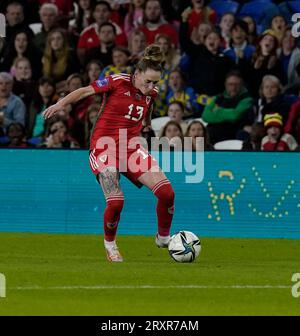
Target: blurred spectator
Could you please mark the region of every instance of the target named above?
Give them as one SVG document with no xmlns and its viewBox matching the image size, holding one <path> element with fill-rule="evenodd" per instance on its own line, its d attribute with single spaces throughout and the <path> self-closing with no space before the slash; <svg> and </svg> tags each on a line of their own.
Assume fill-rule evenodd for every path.
<svg viewBox="0 0 300 336">
<path fill-rule="evenodd" d="M 173 103 L 168 104 L 167 110 L 167 114 L 170 118 L 170 120 L 175 121 L 179 124 L 180 124 L 183 134 L 184 133 L 186 132 L 188 124 L 183 120 L 184 111 L 184 107 L 182 103 L 178 101 L 171 102 Z"/>
<path fill-rule="evenodd" d="M 56 116 L 50 120 L 47 125 L 44 139 L 45 139 L 41 145 L 42 148 L 54 149 L 55 148 L 77 148 L 79 147 L 77 143 L 72 138 L 68 132 L 68 127 L 66 121 L 65 121 L 58 116 Z"/>
<path fill-rule="evenodd" d="M 72 137 L 81 147 L 85 147 L 85 123 L 87 111 L 90 105 L 94 104 L 96 101 L 95 96 L 90 96 L 81 100 L 76 103 L 69 106 L 68 111 L 64 111 L 63 110 L 64 114 L 59 114 L 67 121 L 69 132 Z M 80 74 L 76 73 L 69 76 L 67 80 L 67 85 L 68 91 L 66 94 L 70 93 L 83 86 L 83 80 Z M 98 107 L 99 110 L 100 103 Z"/>
<path fill-rule="evenodd" d="M 247 15 L 243 17 L 242 20 L 247 23 L 248 27 L 248 29 L 247 40 L 250 45 L 256 45 L 258 40 L 257 29 L 256 23 L 253 17 Z"/>
<path fill-rule="evenodd" d="M 39 79 L 37 91 L 33 100 L 30 107 L 28 119 L 28 124 L 27 129 L 28 133 L 28 137 L 41 137 L 44 133 L 44 119 L 42 113 L 45 109 L 56 102 L 58 98 L 55 91 L 55 84 L 53 80 L 47 77 L 43 77 Z"/>
<path fill-rule="evenodd" d="M 75 36 L 78 41 L 79 36 L 84 29 L 91 25 L 93 21 L 92 16 L 92 14 L 93 0 L 76 0 L 76 5 L 75 17 L 69 21 L 69 32 Z"/>
<path fill-rule="evenodd" d="M 290 99 L 284 96 L 282 92 L 282 85 L 278 78 L 271 75 L 267 75 L 263 77 L 260 90 L 260 98 L 257 102 L 257 110 L 256 121 L 260 122 L 263 121 L 265 115 L 274 112 L 280 114 L 283 120 L 283 123 L 285 123 L 287 119 L 291 103 Z"/>
<path fill-rule="evenodd" d="M 102 73 L 103 67 L 103 66 L 101 62 L 97 60 L 91 60 L 87 65 L 85 69 L 84 78 L 85 85 L 88 85 L 92 83 L 99 78 L 101 71 Z"/>
<path fill-rule="evenodd" d="M 279 56 L 279 58 L 284 75 L 284 79 L 283 84 L 292 85 L 300 80 L 300 48 L 297 47 L 296 40 L 291 33 L 291 29 L 287 29 L 284 34 L 282 40 L 281 46 L 281 50 Z"/>
<path fill-rule="evenodd" d="M 167 141 L 167 144 L 165 144 L 172 151 L 181 151 L 183 148 L 183 132 L 179 123 L 175 121 L 171 120 L 162 128 L 160 139 L 164 137 Z M 166 149 L 164 145 L 163 144 L 162 149 L 162 150 Z"/>
<path fill-rule="evenodd" d="M 205 23 L 200 23 L 198 27 L 194 28 L 190 38 L 192 42 L 196 45 L 203 45 L 208 34 L 213 31 L 213 27 L 211 24 Z"/>
<path fill-rule="evenodd" d="M 183 106 L 183 118 L 193 117 L 198 117 L 199 107 L 196 95 L 192 87 L 186 87 L 186 81 L 183 74 L 180 70 L 174 69 L 169 75 L 168 87 L 168 91 L 166 97 L 166 103 L 169 104 L 173 102 L 181 102 Z"/>
<path fill-rule="evenodd" d="M 56 81 L 54 82 L 59 82 L 67 78 L 71 74 L 77 71 L 79 67 L 79 63 L 75 54 L 69 47 L 65 31 L 59 28 L 55 28 L 48 33 L 46 46 L 42 60 L 43 64 L 43 76 L 50 77 Z"/>
<path fill-rule="evenodd" d="M 272 19 L 270 24 L 270 28 L 276 35 L 279 41 L 280 44 L 281 42 L 283 37 L 286 29 L 287 29 L 287 22 L 283 15 L 275 15 Z"/>
<path fill-rule="evenodd" d="M 94 48 L 91 48 L 87 54 L 86 58 L 86 62 L 88 62 L 93 59 L 99 59 L 103 65 L 104 67 L 109 65 L 112 64 L 112 51 L 116 45 L 116 31 L 115 27 L 112 23 L 108 22 L 104 23 L 99 27 L 100 45 Z"/>
<path fill-rule="evenodd" d="M 4 129 L 8 126 L 13 122 L 18 122 L 25 126 L 25 118 L 26 108 L 22 100 L 14 94 L 12 93 L 13 83 L 13 78 L 10 74 L 5 72 L 1 72 L 0 75 L 0 128 Z"/>
<path fill-rule="evenodd" d="M 169 23 L 165 20 L 162 14 L 162 10 L 161 5 L 159 0 L 146 0 L 145 6 L 144 19 L 144 25 L 139 28 L 145 35 L 148 44 L 154 43 L 155 37 L 158 34 L 164 34 L 169 36 L 174 46 L 177 46 L 178 40 L 178 35 L 175 28 Z"/>
<path fill-rule="evenodd" d="M 285 133 L 288 133 L 292 135 L 296 140 L 299 145 L 300 143 L 300 101 L 296 101 L 291 107 L 288 118 L 287 122 L 284 129 Z"/>
<path fill-rule="evenodd" d="M 155 43 L 159 45 L 164 57 L 163 64 L 164 64 L 163 68 L 163 72 L 157 85 L 159 89 L 159 94 L 157 98 L 155 103 L 156 109 L 156 113 L 159 117 L 165 115 L 166 111 L 166 96 L 168 88 L 168 82 L 170 71 L 179 64 L 180 58 L 179 54 L 172 44 L 170 39 L 167 35 L 163 34 L 158 34 L 155 38 Z"/>
<path fill-rule="evenodd" d="M 192 139 L 192 146 L 189 150 L 195 151 L 208 150 L 212 150 L 214 149 L 210 142 L 209 134 L 205 126 L 198 120 L 193 120 L 188 126 L 185 135 L 185 137 L 191 137 Z M 204 147 L 203 149 L 200 143 L 196 141 L 197 136 L 198 137 L 202 137 L 203 139 L 203 143 Z M 189 148 L 184 147 L 187 151 Z"/>
<path fill-rule="evenodd" d="M 169 36 L 164 34 L 159 34 L 155 36 L 155 42 L 160 48 L 163 54 L 163 56 L 164 68 L 168 70 L 172 70 L 176 68 L 179 64 L 180 60 L 180 56 L 179 51 L 175 49 Z"/>
<path fill-rule="evenodd" d="M 249 137 L 247 140 L 243 141 L 242 150 L 249 151 L 260 151 L 261 149 L 261 142 L 266 133 L 265 130 L 263 123 L 256 123 L 251 126 L 251 128 Z"/>
<path fill-rule="evenodd" d="M 0 37 L 0 62 L 2 61 L 4 49 L 5 42 L 5 38 L 1 36 Z"/>
<path fill-rule="evenodd" d="M 116 46 L 112 51 L 112 64 L 109 65 L 104 68 L 100 75 L 100 79 L 102 79 L 110 75 L 120 73 L 131 74 L 133 70 L 132 66 L 130 64 L 129 66 L 130 58 L 130 51 L 126 48 L 122 46 Z"/>
<path fill-rule="evenodd" d="M 235 68 L 239 70 L 246 79 L 250 71 L 251 65 L 251 61 L 253 54 L 255 51 L 255 46 L 247 44 L 248 24 L 241 20 L 236 20 L 231 29 L 231 38 L 230 47 L 224 50 L 224 54 L 232 59 L 235 64 Z"/>
<path fill-rule="evenodd" d="M 133 30 L 138 28 L 143 25 L 143 21 L 144 11 L 143 7 L 145 2 L 145 0 L 131 0 L 129 7 L 128 13 L 126 14 L 124 24 L 124 30 L 127 36 L 128 37 L 129 37 Z"/>
<path fill-rule="evenodd" d="M 206 0 L 192 0 L 192 9 L 191 7 L 187 7 L 182 14 L 185 18 L 188 23 L 189 28 L 188 31 L 189 35 L 187 36 L 191 37 L 193 31 L 198 28 L 198 26 L 202 23 L 208 24 L 207 23 L 215 24 L 217 20 L 217 16 L 214 10 L 208 6 L 210 1 Z"/>
<path fill-rule="evenodd" d="M 73 14 L 74 9 L 73 4 L 73 0 L 51 0 L 51 3 L 55 4 L 58 9 L 58 17 L 57 19 L 60 27 L 66 29 L 67 29 L 69 19 L 73 17 L 74 12 Z M 49 3 L 49 0 L 39 0 L 40 5 L 42 5 L 46 3 Z"/>
<path fill-rule="evenodd" d="M 225 89 L 224 93 L 214 97 L 211 103 L 206 106 L 203 112 L 202 119 L 208 123 L 207 129 L 210 135 L 212 144 L 223 140 L 236 139 L 238 132 L 242 130 L 246 126 L 252 124 L 254 119 L 253 112 L 253 101 L 244 85 L 241 75 L 238 72 L 234 71 L 227 75 L 225 83 Z"/>
<path fill-rule="evenodd" d="M 228 48 L 230 45 L 231 36 L 231 32 L 232 26 L 233 26 L 235 21 L 235 17 L 233 13 L 226 13 L 221 16 L 221 17 L 219 25 L 221 37 L 221 44 L 223 48 Z"/>
<path fill-rule="evenodd" d="M 148 149 L 150 152 L 152 145 L 151 138 L 156 138 L 156 134 L 155 133 L 151 127 L 152 126 L 145 126 L 147 127 L 143 127 L 141 131 L 141 135 L 147 142 Z"/>
<path fill-rule="evenodd" d="M 267 30 L 261 35 L 256 51 L 253 56 L 252 63 L 253 68 L 249 74 L 248 81 L 248 86 L 251 93 L 253 97 L 258 97 L 258 89 L 263 77 L 268 74 L 273 75 L 277 77 L 281 80 L 283 79 L 283 75 L 280 64 L 276 53 L 278 46 L 278 40 L 276 34 L 271 30 Z"/>
<path fill-rule="evenodd" d="M 43 53 L 46 46 L 46 42 L 48 33 L 53 29 L 58 27 L 58 22 L 57 24 L 58 16 L 58 9 L 56 5 L 52 3 L 46 3 L 41 6 L 41 7 L 39 11 L 40 19 L 42 24 L 41 31 L 37 33 L 34 37 L 34 43 L 38 49 L 41 54 Z"/>
<path fill-rule="evenodd" d="M 16 32 L 17 32 L 21 30 L 26 30 L 33 38 L 33 34 L 34 35 L 32 31 L 27 25 L 25 21 L 24 12 L 24 8 L 22 4 L 20 2 L 16 1 L 12 1 L 7 5 L 5 14 L 6 20 L 6 43 L 9 43 L 11 38 L 15 36 Z"/>
<path fill-rule="evenodd" d="M 187 23 L 182 22 L 180 33 L 180 41 L 182 49 L 188 56 L 188 66 L 187 73 L 189 80 L 189 85 L 191 85 L 198 94 L 206 94 L 210 96 L 220 93 L 224 88 L 224 82 L 226 74 L 228 73 L 233 65 L 232 60 L 220 52 L 221 39 L 218 33 L 214 32 L 209 33 L 205 40 L 205 45 L 195 45 L 192 41 L 187 38 Z"/>
<path fill-rule="evenodd" d="M 7 128 L 6 132 L 7 138 L 7 142 L 3 144 L 5 146 L 3 147 L 14 148 L 33 148 L 34 146 L 28 143 L 26 139 L 26 134 L 24 125 L 20 123 L 18 123 L 12 122 Z"/>
<path fill-rule="evenodd" d="M 264 124 L 267 134 L 262 140 L 261 149 L 264 151 L 294 151 L 298 145 L 296 141 L 293 136 L 287 133 L 284 133 L 283 126 L 282 117 L 277 113 L 274 113 L 265 115 L 264 120 Z"/>
<path fill-rule="evenodd" d="M 34 93 L 36 89 L 36 82 L 32 78 L 32 68 L 30 63 L 28 59 L 20 57 L 16 59 L 15 66 L 15 70 L 16 68 L 13 87 L 13 93 L 22 99 L 26 107 L 26 111 L 28 112 Z"/>
<path fill-rule="evenodd" d="M 35 47 L 32 40 L 32 36 L 25 30 L 21 30 L 18 32 L 16 32 L 15 36 L 11 37 L 11 39 L 7 47 L 2 61 L 0 67 L 3 71 L 10 72 L 14 77 L 15 73 L 15 65 L 14 63 L 17 57 L 26 57 L 30 62 L 33 72 L 33 78 L 36 79 L 41 75 L 41 56 L 38 51 Z"/>
<path fill-rule="evenodd" d="M 96 21 L 81 32 L 77 46 L 77 55 L 82 65 L 87 63 L 85 57 L 91 49 L 99 47 L 101 41 L 103 37 L 101 34 L 100 29 L 104 23 L 111 22 L 115 29 L 115 44 L 127 45 L 127 40 L 126 36 L 122 30 L 117 24 L 110 21 L 111 17 L 112 11 L 111 7 L 109 3 L 105 1 L 96 2 L 92 11 L 92 17 Z"/>
<path fill-rule="evenodd" d="M 97 104 L 90 104 L 85 115 L 85 128 L 84 126 L 85 132 L 84 131 L 85 137 L 85 148 L 89 148 L 89 145 L 91 133 L 94 126 L 96 122 L 99 112 L 99 105 Z"/>
<path fill-rule="evenodd" d="M 128 39 L 128 47 L 130 51 L 131 55 L 131 64 L 135 64 L 139 61 L 142 56 L 147 45 L 145 35 L 142 31 L 135 29 L 131 31 L 131 32 Z"/>
</svg>

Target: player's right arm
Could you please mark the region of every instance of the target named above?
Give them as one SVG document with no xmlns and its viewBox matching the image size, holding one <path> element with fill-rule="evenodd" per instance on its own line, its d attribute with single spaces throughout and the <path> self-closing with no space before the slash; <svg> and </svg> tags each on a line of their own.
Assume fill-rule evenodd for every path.
<svg viewBox="0 0 300 336">
<path fill-rule="evenodd" d="M 95 94 L 95 92 L 94 88 L 90 85 L 89 86 L 83 87 L 76 90 L 70 93 L 55 104 L 47 108 L 43 113 L 43 115 L 45 119 L 49 118 L 61 110 L 66 106 L 70 104 L 74 104 L 80 100 L 85 98 L 91 95 Z"/>
<path fill-rule="evenodd" d="M 96 93 L 104 93 L 113 90 L 113 81 L 111 77 L 107 77 L 105 78 L 94 82 L 88 86 L 80 88 L 70 93 L 55 104 L 47 108 L 43 113 L 44 118 L 46 119 L 51 117 L 68 105 L 76 103 L 80 100 L 92 95 Z"/>
</svg>

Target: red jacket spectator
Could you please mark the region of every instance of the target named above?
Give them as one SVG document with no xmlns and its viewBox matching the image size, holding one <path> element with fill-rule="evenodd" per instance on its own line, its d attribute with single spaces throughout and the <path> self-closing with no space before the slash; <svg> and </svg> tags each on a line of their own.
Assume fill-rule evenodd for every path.
<svg viewBox="0 0 300 336">
<path fill-rule="evenodd" d="M 175 28 L 170 24 L 165 21 L 162 15 L 162 9 L 159 0 L 148 0 L 146 3 L 144 16 L 145 22 L 144 26 L 138 28 L 145 34 L 148 44 L 153 43 L 156 35 L 161 34 L 168 35 L 171 39 L 173 44 L 177 47 L 178 41 L 178 34 Z"/>
<path fill-rule="evenodd" d="M 86 50 L 87 51 L 88 51 L 93 48 L 100 46 L 99 30 L 98 32 L 99 27 L 97 23 L 93 23 L 92 25 L 83 30 L 80 36 L 78 43 L 77 48 L 81 48 Z M 115 26 L 117 33 L 116 40 L 116 44 L 118 45 L 122 45 L 126 46 L 127 44 L 127 40 L 126 36 L 123 32 L 120 27 L 113 22 L 110 22 Z"/>
<path fill-rule="evenodd" d="M 194 9 L 192 11 L 188 19 L 189 30 L 189 34 L 191 34 L 193 30 L 193 29 L 198 27 L 200 23 L 208 23 L 215 24 L 217 20 L 217 16 L 215 12 L 216 11 L 214 11 L 208 7 L 207 7 L 199 12 Z"/>
</svg>

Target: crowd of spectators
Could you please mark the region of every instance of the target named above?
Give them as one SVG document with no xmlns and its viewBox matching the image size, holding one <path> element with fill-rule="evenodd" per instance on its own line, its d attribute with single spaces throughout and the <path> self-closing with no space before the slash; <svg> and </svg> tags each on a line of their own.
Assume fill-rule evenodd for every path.
<svg viewBox="0 0 300 336">
<path fill-rule="evenodd" d="M 6 38 L 0 38 L 0 147 L 29 148 L 88 148 L 90 134 L 97 118 L 102 95 L 91 96 L 61 111 L 54 117 L 45 122 L 41 112 L 67 94 L 100 78 L 120 72 L 130 74 L 148 44 L 155 43 L 159 45 L 164 55 L 164 69 L 159 85 L 159 94 L 152 116 L 156 118 L 168 116 L 170 120 L 161 129 L 160 136 L 165 136 L 176 146 L 175 138 L 181 142 L 186 135 L 192 137 L 191 150 L 198 150 L 195 137 L 204 137 L 204 148 L 211 151 L 217 142 L 236 139 L 242 141 L 244 150 L 285 151 L 299 150 L 300 138 L 300 49 L 298 40 L 293 33 L 291 14 L 282 10 L 284 2 L 275 0 L 271 3 L 277 8 L 268 21 L 258 23 L 253 16 L 227 12 L 220 14 L 211 7 L 211 2 L 206 0 L 131 0 L 126 1 L 110 0 L 13 0 L 1 0 L 0 11 L 6 16 Z M 150 129 L 141 134 L 149 139 Z M 248 1 L 239 1 L 240 8 Z"/>
</svg>

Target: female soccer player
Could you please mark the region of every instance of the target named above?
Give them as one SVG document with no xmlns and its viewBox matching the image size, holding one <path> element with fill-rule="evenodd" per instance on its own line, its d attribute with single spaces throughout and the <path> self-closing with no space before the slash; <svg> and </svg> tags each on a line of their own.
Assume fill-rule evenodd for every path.
<svg viewBox="0 0 300 336">
<path fill-rule="evenodd" d="M 167 247 L 170 237 L 170 230 L 174 209 L 174 191 L 169 181 L 161 170 L 157 166 L 156 160 L 140 145 L 133 148 L 128 142 L 139 135 L 142 127 L 150 126 L 151 120 L 151 110 L 158 93 L 156 86 L 162 73 L 162 54 L 158 45 L 151 45 L 146 48 L 143 56 L 137 65 L 133 75 L 117 74 L 107 77 L 102 80 L 97 80 L 88 86 L 75 90 L 55 104 L 46 109 L 43 114 L 45 118 L 49 118 L 69 104 L 75 103 L 79 100 L 94 94 L 104 93 L 103 102 L 91 136 L 90 147 L 90 166 L 102 188 L 106 201 L 106 208 L 104 212 L 104 244 L 108 260 L 121 263 L 123 259 L 116 244 L 116 232 L 124 202 L 124 196 L 119 181 L 120 173 L 124 175 L 132 182 L 139 187 L 144 185 L 151 189 L 158 200 L 157 205 L 158 231 L 155 238 L 156 246 L 161 247 Z M 125 151 L 110 145 L 104 149 L 103 140 L 109 138 L 114 140 L 117 146 L 121 147 L 122 140 L 120 134 L 126 131 Z M 146 169 L 136 169 L 132 162 L 140 162 L 140 166 L 149 167 Z M 125 164 L 126 169 L 120 169 Z"/>
</svg>

